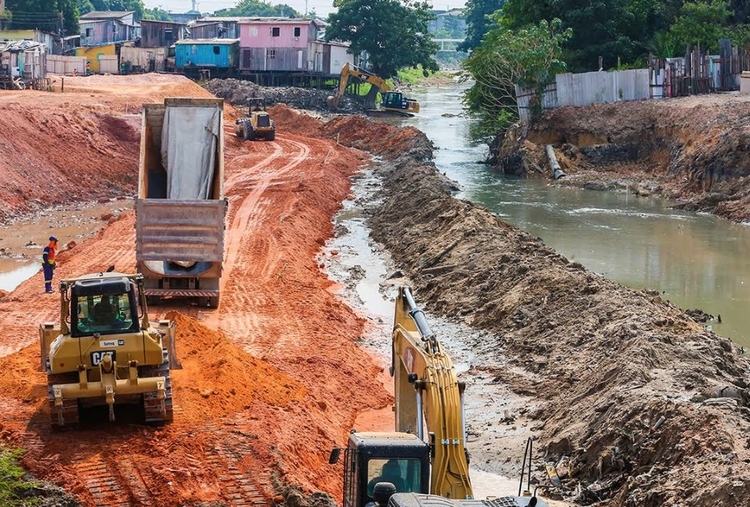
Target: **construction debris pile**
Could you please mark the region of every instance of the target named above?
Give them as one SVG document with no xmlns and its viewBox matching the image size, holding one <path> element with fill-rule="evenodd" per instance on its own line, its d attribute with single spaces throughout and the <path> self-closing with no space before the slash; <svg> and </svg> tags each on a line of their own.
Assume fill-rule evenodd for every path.
<svg viewBox="0 0 750 507">
<path fill-rule="evenodd" d="M 249 98 L 260 97 L 265 98 L 265 105 L 270 106 L 281 103 L 294 108 L 326 112 L 330 111 L 326 103 L 326 98 L 334 92 L 324 89 L 308 89 L 292 87 L 262 87 L 250 81 L 233 79 L 211 79 L 204 88 L 217 96 L 227 100 L 234 105 L 247 105 Z M 366 109 L 363 103 L 359 103 L 349 96 L 342 97 L 338 111 L 344 113 L 364 113 Z"/>
</svg>

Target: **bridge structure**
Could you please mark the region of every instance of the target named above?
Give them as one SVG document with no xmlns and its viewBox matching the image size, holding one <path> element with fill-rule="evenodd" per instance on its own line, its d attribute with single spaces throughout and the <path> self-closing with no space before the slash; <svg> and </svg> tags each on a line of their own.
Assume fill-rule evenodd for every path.
<svg viewBox="0 0 750 507">
<path fill-rule="evenodd" d="M 456 51 L 456 46 L 465 40 L 463 39 L 433 39 L 433 41 L 439 43 L 440 47 L 439 51 Z"/>
</svg>

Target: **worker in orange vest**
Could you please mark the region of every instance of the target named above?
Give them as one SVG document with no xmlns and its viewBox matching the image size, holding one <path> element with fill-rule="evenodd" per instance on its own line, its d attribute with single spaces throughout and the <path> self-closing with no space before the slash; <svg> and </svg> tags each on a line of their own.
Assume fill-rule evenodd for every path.
<svg viewBox="0 0 750 507">
<path fill-rule="evenodd" d="M 49 244 L 43 249 L 42 260 L 42 264 L 45 282 L 45 293 L 53 293 L 52 284 L 53 276 L 55 268 L 55 256 L 56 258 L 58 239 L 54 236 L 49 236 Z"/>
</svg>

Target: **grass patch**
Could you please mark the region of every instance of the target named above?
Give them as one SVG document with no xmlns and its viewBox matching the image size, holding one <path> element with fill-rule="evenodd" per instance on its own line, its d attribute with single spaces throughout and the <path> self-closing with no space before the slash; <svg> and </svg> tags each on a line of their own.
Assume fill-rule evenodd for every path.
<svg viewBox="0 0 750 507">
<path fill-rule="evenodd" d="M 18 459 L 24 452 L 22 449 L 14 450 L 0 449 L 0 505 L 11 507 L 32 506 L 38 503 L 39 498 L 28 498 L 28 493 L 40 485 L 39 481 L 28 481 L 24 479 L 26 472 L 19 464 Z"/>
</svg>

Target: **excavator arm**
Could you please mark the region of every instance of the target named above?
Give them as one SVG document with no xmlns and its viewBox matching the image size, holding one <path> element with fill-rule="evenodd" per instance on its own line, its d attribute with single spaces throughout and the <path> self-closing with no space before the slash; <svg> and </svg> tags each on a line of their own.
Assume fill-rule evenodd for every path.
<svg viewBox="0 0 750 507">
<path fill-rule="evenodd" d="M 365 82 L 372 84 L 376 89 L 382 93 L 389 91 L 390 87 L 385 80 L 376 75 L 363 70 L 356 66 L 351 65 L 347 62 L 343 66 L 341 71 L 339 85 L 335 91 L 334 95 L 327 97 L 328 107 L 335 108 L 339 107 L 341 99 L 344 95 L 350 79 L 353 77 Z"/>
<path fill-rule="evenodd" d="M 430 329 L 423 313 L 416 305 L 408 287 L 400 287 L 397 298 L 392 343 L 392 360 L 391 373 L 394 378 L 396 423 L 396 431 L 415 433 L 424 439 L 422 427 L 426 426 L 430 443 L 434 448 L 430 493 L 453 499 L 474 498 L 469 477 L 468 456 L 465 447 L 465 433 L 463 403 L 464 384 L 458 382 L 452 361 Z"/>
</svg>

